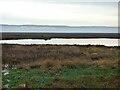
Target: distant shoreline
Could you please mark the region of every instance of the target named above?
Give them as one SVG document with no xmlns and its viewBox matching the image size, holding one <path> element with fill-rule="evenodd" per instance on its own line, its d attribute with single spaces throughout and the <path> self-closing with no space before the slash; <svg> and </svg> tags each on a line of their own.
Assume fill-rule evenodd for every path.
<svg viewBox="0 0 120 90">
<path fill-rule="evenodd" d="M 5 33 L 0 33 L 2 36 L 1 40 L 2 39 L 3 40 L 7 40 L 16 39 L 14 40 L 21 39 L 43 39 L 48 40 L 54 38 L 78 38 L 76 39 L 85 38 L 111 38 L 118 39 L 119 38 L 119 34 L 117 33 L 15 33 L 17 32 L 13 33 L 14 32 L 7 33 L 3 32 Z"/>
<path fill-rule="evenodd" d="M 96 27 L 100 28 L 98 27 L 109 28 L 118 28 L 118 26 L 88 26 L 90 25 L 86 26 L 78 26 L 78 25 L 76 26 L 72 25 L 74 26 L 68 25 L 39 25 L 25 24 L 12 24 L 14 25 L 10 24 L 0 24 L 0 26 L 32 26 L 45 27 L 68 27 L 79 28 L 83 28 L 81 27 L 86 28 L 90 27 L 94 28 L 92 27 Z"/>
</svg>

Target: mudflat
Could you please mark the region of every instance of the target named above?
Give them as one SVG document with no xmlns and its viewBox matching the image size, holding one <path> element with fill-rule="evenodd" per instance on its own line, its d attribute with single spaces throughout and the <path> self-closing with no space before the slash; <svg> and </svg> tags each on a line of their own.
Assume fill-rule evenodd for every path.
<svg viewBox="0 0 120 90">
<path fill-rule="evenodd" d="M 7 39 L 46 39 L 44 40 L 55 38 L 119 38 L 119 34 L 117 33 L 0 33 L 2 34 L 2 38 L 0 38 L 4 40 Z"/>
</svg>

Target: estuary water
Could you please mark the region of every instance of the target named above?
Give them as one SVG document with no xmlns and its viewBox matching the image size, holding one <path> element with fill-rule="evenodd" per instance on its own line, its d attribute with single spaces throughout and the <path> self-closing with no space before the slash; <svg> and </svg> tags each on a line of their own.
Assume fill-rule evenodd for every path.
<svg viewBox="0 0 120 90">
<path fill-rule="evenodd" d="M 36 45 L 41 44 L 45 44 L 60 45 L 98 45 L 113 46 L 119 46 L 119 39 L 111 39 L 103 38 L 95 39 L 97 38 L 91 39 L 92 38 L 84 39 L 59 39 L 55 38 L 57 39 L 46 40 L 48 41 L 41 39 L 28 39 L 14 40 L 0 40 L 0 44 L 16 44 L 27 45 L 38 44 Z"/>
<path fill-rule="evenodd" d="M 54 26 L 40 25 L 0 25 L 1 29 L 2 27 L 2 32 L 7 32 L 11 33 L 9 32 L 22 33 L 118 33 L 118 27 L 114 27 L 102 26 Z"/>
<path fill-rule="evenodd" d="M 7 32 L 24 33 L 22 32 L 27 33 L 34 33 L 32 32 L 37 33 L 118 33 L 118 28 L 116 27 L 99 26 L 77 26 L 79 27 L 72 26 L 55 26 L 39 25 L 0 25 L 1 29 L 2 27 L 2 31 L 0 31 L 0 32 L 5 33 Z M 73 44 L 80 45 L 89 45 L 87 44 L 93 45 L 97 45 L 114 46 L 118 46 L 118 39 L 113 39 L 101 38 L 97 39 L 99 38 L 94 38 L 90 39 L 92 38 L 82 39 L 66 39 L 60 38 L 62 39 L 55 38 L 57 39 L 51 39 L 46 41 L 41 39 L 29 39 L 13 40 L 0 40 L 0 44 L 20 44 L 24 45 L 39 44 L 50 44 L 55 45 L 53 44 L 62 45 L 66 45 L 64 44 L 71 45 L 75 45 Z"/>
</svg>

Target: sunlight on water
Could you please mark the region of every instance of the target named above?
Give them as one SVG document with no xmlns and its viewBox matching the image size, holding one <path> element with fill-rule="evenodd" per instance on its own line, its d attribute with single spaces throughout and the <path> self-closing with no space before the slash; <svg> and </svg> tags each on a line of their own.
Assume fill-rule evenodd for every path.
<svg viewBox="0 0 120 90">
<path fill-rule="evenodd" d="M 46 40 L 38 39 L 28 39 L 14 40 L 0 40 L 0 44 L 20 44 L 24 45 L 37 44 L 50 44 L 55 45 L 53 44 L 62 45 L 66 45 L 64 44 L 72 45 L 76 44 L 77 45 L 89 45 L 87 44 L 94 45 L 98 45 L 113 46 L 119 46 L 118 43 L 118 39 L 107 39 L 103 38 L 105 39 L 102 38 L 100 39 L 53 39 L 45 41 Z"/>
</svg>

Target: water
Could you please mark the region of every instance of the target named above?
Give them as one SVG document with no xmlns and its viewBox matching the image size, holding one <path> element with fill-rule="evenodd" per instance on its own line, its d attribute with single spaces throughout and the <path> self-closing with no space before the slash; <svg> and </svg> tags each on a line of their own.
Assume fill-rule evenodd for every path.
<svg viewBox="0 0 120 90">
<path fill-rule="evenodd" d="M 28 33 L 34 33 L 32 32 L 37 33 L 118 33 L 118 29 L 117 27 L 113 27 L 97 26 L 88 26 L 82 27 L 84 26 L 80 27 L 66 26 L 48 26 L 42 25 L 44 26 L 38 25 L 39 26 L 35 25 L 0 25 L 2 28 L 2 32 L 15 32 L 19 33 L 22 32 L 26 33 L 30 32 Z M 0 44 L 20 44 L 24 45 L 37 44 L 51 44 L 66 45 L 64 44 L 73 45 L 75 44 L 80 45 L 89 45 L 87 44 L 93 45 L 97 45 L 114 46 L 118 46 L 118 39 L 108 39 L 104 38 L 96 39 L 90 39 L 92 38 L 88 39 L 64 39 L 60 38 L 62 39 L 53 39 L 45 41 L 46 40 L 36 39 L 33 40 L 31 39 L 13 40 L 0 40 Z"/>
<path fill-rule="evenodd" d="M 53 39 L 45 41 L 46 40 L 38 39 L 28 39 L 14 40 L 0 40 L 0 44 L 20 44 L 24 45 L 39 44 L 49 44 L 56 45 L 54 44 L 61 45 L 67 45 L 65 44 L 70 45 L 76 45 L 74 44 L 79 45 L 90 45 L 88 44 L 93 45 L 98 45 L 113 46 L 118 46 L 118 39 L 108 39 L 104 38 L 98 39 L 93 39 L 89 38 L 91 39 Z"/>
<path fill-rule="evenodd" d="M 27 33 L 25 32 L 29 33 L 27 32 L 31 33 L 35 32 L 33 33 L 118 33 L 118 28 L 116 27 L 112 27 L 98 26 L 90 26 L 92 27 L 88 26 L 83 26 L 85 27 L 81 26 L 83 27 L 78 26 L 80 27 L 66 26 L 45 26 L 37 25 L 39 26 L 33 25 L 0 25 L 2 28 L 2 32 L 22 32 Z"/>
</svg>

